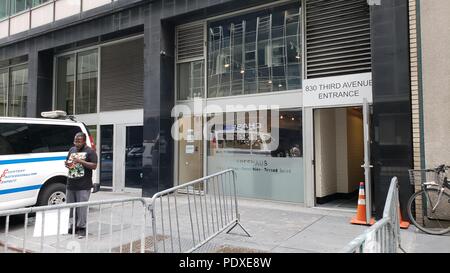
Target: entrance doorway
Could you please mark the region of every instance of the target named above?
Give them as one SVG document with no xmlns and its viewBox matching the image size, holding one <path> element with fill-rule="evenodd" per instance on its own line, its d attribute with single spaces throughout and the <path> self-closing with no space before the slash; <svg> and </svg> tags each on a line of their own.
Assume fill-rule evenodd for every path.
<svg viewBox="0 0 450 273">
<path fill-rule="evenodd" d="M 357 203 L 359 184 L 365 181 L 365 174 L 363 166 L 365 158 L 365 149 L 364 118 L 363 107 L 347 107 L 345 108 L 336 108 L 318 109 L 314 110 L 314 133 L 315 169 L 315 203 L 320 207 L 347 209 L 356 209 Z"/>
<path fill-rule="evenodd" d="M 175 185 L 179 185 L 201 178 L 203 175 L 203 168 L 204 146 L 202 134 L 203 118 L 202 116 L 186 116 L 178 118 L 178 141 L 176 142 L 177 146 L 178 160 L 178 167 Z"/>
</svg>

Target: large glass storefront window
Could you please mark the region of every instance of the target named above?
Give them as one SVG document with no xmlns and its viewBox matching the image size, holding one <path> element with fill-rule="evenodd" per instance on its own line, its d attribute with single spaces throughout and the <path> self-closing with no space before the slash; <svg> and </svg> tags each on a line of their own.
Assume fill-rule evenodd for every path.
<svg viewBox="0 0 450 273">
<path fill-rule="evenodd" d="M 58 58 L 58 67 L 57 90 L 57 109 L 65 110 L 69 114 L 74 114 L 74 99 L 75 77 L 75 55 L 70 55 L 64 56 Z"/>
<path fill-rule="evenodd" d="M 208 156 L 207 161 L 208 175 L 230 168 L 236 170 L 238 179 L 237 190 L 240 196 L 292 202 L 304 202 L 302 127 L 302 112 L 298 109 L 282 110 L 276 113 L 268 111 L 262 111 L 221 114 L 222 124 L 216 120 L 209 130 Z M 210 121 L 217 115 L 213 115 L 209 117 Z M 274 119 L 279 119 L 276 123 Z"/>
<path fill-rule="evenodd" d="M 98 52 L 96 49 L 75 54 L 60 56 L 57 60 L 57 81 L 56 104 L 57 109 L 66 111 L 69 114 L 88 114 L 97 112 L 98 69 Z"/>
<path fill-rule="evenodd" d="M 26 65 L 22 66 L 19 66 L 11 68 L 10 73 L 10 87 L 8 93 L 8 116 L 25 117 L 27 113 L 26 111 L 27 105 L 28 81 L 28 69 Z"/>
<path fill-rule="evenodd" d="M 301 74 L 301 16 L 299 3 L 287 6 L 279 7 L 216 22 L 210 23 L 208 27 L 208 97 L 220 97 L 301 89 L 302 85 Z"/>
<path fill-rule="evenodd" d="M 77 65 L 77 82 L 76 97 L 75 95 L 76 103 L 76 114 L 80 114 L 95 113 L 97 110 L 97 94 L 98 84 L 97 86 L 98 78 L 98 55 L 97 50 L 92 50 L 94 51 L 89 51 L 78 54 Z"/>
<path fill-rule="evenodd" d="M 23 117 L 27 116 L 28 81 L 28 68 L 27 64 L 15 65 L 18 63 L 18 59 L 13 60 L 9 60 L 7 64 L 11 65 L 0 69 L 0 116 Z"/>
</svg>

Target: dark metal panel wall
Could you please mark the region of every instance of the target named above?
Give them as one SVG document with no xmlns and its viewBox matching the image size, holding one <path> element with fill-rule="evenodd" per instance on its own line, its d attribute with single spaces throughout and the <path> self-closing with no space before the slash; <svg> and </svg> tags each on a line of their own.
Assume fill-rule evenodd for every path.
<svg viewBox="0 0 450 273">
<path fill-rule="evenodd" d="M 398 175 L 400 185 L 400 199 L 403 215 L 406 219 L 406 203 L 412 192 L 412 188 L 409 183 L 408 169 L 412 167 L 413 157 L 412 138 L 410 84 L 408 20 L 408 0 L 382 0 L 381 5 L 371 7 L 372 62 L 373 86 L 373 96 L 374 100 L 373 111 L 373 134 L 372 153 L 375 201 L 376 215 L 381 218 L 391 178 Z"/>
</svg>

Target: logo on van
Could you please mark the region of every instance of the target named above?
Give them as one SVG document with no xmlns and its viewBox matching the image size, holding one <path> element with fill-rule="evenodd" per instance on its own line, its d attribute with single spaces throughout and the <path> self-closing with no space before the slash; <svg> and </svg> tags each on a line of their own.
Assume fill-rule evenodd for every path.
<svg viewBox="0 0 450 273">
<path fill-rule="evenodd" d="M 3 178 L 5 178 L 9 170 L 7 169 L 5 169 L 0 175 L 0 185 L 3 181 Z"/>
</svg>

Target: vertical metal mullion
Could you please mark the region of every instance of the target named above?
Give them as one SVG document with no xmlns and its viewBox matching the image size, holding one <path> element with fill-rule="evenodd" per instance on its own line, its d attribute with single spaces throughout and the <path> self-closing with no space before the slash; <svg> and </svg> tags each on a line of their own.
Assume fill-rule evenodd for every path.
<svg viewBox="0 0 450 273">
<path fill-rule="evenodd" d="M 241 95 L 243 95 L 245 90 L 245 77 L 246 73 L 245 72 L 246 68 L 245 64 L 246 58 L 245 56 L 246 52 L 245 38 L 246 32 L 246 22 L 244 19 L 242 22 L 242 60 L 242 65 L 241 70 L 245 71 L 244 72 L 242 75 L 242 90 Z"/>
<path fill-rule="evenodd" d="M 9 116 L 9 100 L 10 84 L 10 67 L 8 67 L 7 70 L 7 76 L 6 83 L 7 81 L 6 96 L 6 101 L 5 116 Z"/>
<path fill-rule="evenodd" d="M 101 55 L 101 51 L 102 47 L 100 45 L 97 50 L 97 89 L 97 109 L 96 113 L 100 113 L 100 102 L 101 90 L 100 92 L 101 86 L 101 59 L 102 61 Z"/>
<path fill-rule="evenodd" d="M 235 31 L 235 26 L 233 22 L 231 25 L 229 44 L 229 48 L 230 66 L 230 74 L 229 85 L 230 83 L 229 90 L 229 96 L 233 95 L 232 94 L 232 88 L 233 70 L 233 46 Z"/>
<path fill-rule="evenodd" d="M 52 20 L 53 18 L 52 22 L 55 22 L 56 20 L 56 0 L 53 0 L 53 16 Z"/>
<path fill-rule="evenodd" d="M 256 31 L 255 48 L 255 67 L 256 85 L 256 93 L 259 93 L 259 69 L 258 56 L 258 52 L 259 34 L 259 29 L 260 17 L 257 17 L 256 27 Z"/>
<path fill-rule="evenodd" d="M 270 14 L 269 19 L 269 58 L 268 63 L 270 64 L 269 71 L 269 80 L 273 81 L 272 82 L 272 84 L 270 86 L 270 92 L 273 92 L 273 84 L 274 86 L 273 79 L 273 51 L 272 32 L 272 14 Z"/>
<path fill-rule="evenodd" d="M 76 115 L 76 97 L 78 81 L 78 54 L 80 53 L 74 53 L 74 87 L 73 94 L 73 115 Z"/>
<path fill-rule="evenodd" d="M 301 25 L 302 32 L 301 34 L 302 54 L 302 80 L 307 78 L 307 49 L 306 28 L 306 23 L 307 17 L 306 10 L 307 12 L 306 5 L 306 0 L 301 0 L 301 12 L 302 16 Z"/>
</svg>

